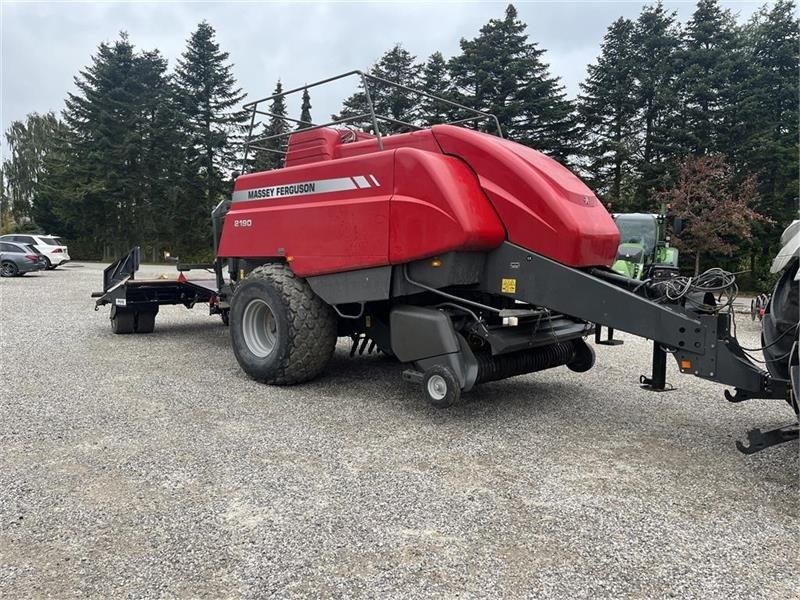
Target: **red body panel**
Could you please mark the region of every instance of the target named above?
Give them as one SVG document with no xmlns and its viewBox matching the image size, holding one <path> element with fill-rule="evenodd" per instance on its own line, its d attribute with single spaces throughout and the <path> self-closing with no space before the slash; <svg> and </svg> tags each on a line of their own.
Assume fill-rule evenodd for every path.
<svg viewBox="0 0 800 600">
<path fill-rule="evenodd" d="M 593 193 L 581 180 L 560 164 L 535 150 L 497 137 L 447 125 L 433 126 L 433 133 L 445 153 L 460 157 L 468 163 L 478 175 L 481 186 L 491 200 L 506 228 L 509 241 L 569 266 L 580 267 L 604 265 L 609 267 L 614 261 L 619 243 L 619 232 L 611 217 Z"/>
<path fill-rule="evenodd" d="M 505 240 L 505 230 L 493 208 L 481 191 L 476 176 L 462 160 L 413 148 L 401 148 L 395 152 L 395 190 L 390 205 L 390 241 L 389 254 L 391 263 L 398 264 L 456 249 L 473 251 L 490 250 L 500 245 Z"/>
<path fill-rule="evenodd" d="M 379 151 L 376 139 L 368 138 L 342 144 L 342 132 L 328 129 L 299 132 L 290 137 L 285 169 L 241 176 L 236 181 L 232 205 L 225 219 L 219 250 L 219 257 L 260 258 L 286 256 L 297 275 L 308 276 L 411 261 L 456 250 L 489 251 L 507 240 L 567 265 L 578 267 L 613 264 L 620 236 L 610 216 L 591 191 L 567 169 L 538 152 L 500 138 L 444 124 L 431 129 L 383 138 L 384 149 Z"/>
<path fill-rule="evenodd" d="M 222 257 L 258 258 L 283 256 L 292 257 L 291 267 L 299 276 L 343 271 L 387 264 L 389 240 L 389 202 L 393 188 L 393 151 L 371 153 L 367 161 L 363 158 L 326 161 L 272 171 L 244 175 L 238 178 L 234 187 L 234 201 L 225 219 L 218 254 Z M 349 188 L 337 191 L 319 192 L 317 187 L 312 194 L 291 196 L 277 192 L 285 185 L 311 181 L 351 180 L 352 176 L 362 177 L 371 175 L 378 184 L 360 189 L 354 181 Z M 237 192 L 261 189 L 278 187 L 273 195 L 260 199 L 237 201 Z"/>
</svg>

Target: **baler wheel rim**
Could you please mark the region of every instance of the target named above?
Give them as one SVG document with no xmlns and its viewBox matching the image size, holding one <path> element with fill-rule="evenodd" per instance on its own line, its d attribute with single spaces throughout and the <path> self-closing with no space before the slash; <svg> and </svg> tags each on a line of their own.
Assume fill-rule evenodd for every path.
<svg viewBox="0 0 800 600">
<path fill-rule="evenodd" d="M 435 374 L 427 380 L 427 390 L 430 397 L 437 401 L 443 400 L 447 394 L 447 383 L 441 375 Z"/>
<path fill-rule="evenodd" d="M 251 352 L 259 358 L 266 358 L 274 349 L 277 342 L 277 322 L 274 314 L 266 301 L 257 298 L 250 301 L 244 309 L 242 317 L 242 333 L 246 344 Z"/>
</svg>

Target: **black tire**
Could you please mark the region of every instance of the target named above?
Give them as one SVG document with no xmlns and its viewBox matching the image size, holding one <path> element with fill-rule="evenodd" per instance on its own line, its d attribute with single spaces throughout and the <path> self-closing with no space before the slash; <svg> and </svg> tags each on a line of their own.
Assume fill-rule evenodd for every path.
<svg viewBox="0 0 800 600">
<path fill-rule="evenodd" d="M 789 360 L 793 345 L 798 339 L 797 330 L 800 319 L 800 310 L 798 284 L 794 279 L 800 263 L 796 261 L 781 276 L 767 305 L 762 323 L 762 340 L 764 348 L 763 352 L 769 374 L 782 379 L 789 380 Z"/>
<path fill-rule="evenodd" d="M 220 312 L 220 315 L 224 326 L 228 327 L 230 323 L 230 319 L 229 314 L 230 313 L 229 309 L 225 309 Z"/>
<path fill-rule="evenodd" d="M 461 388 L 455 376 L 448 367 L 441 365 L 436 365 L 427 370 L 423 377 L 423 392 L 428 402 L 433 406 L 437 408 L 447 408 L 456 404 L 460 401 L 461 393 Z"/>
<path fill-rule="evenodd" d="M 46 266 L 46 270 L 53 270 L 54 268 L 51 262 L 48 257 L 45 256 L 44 258 Z"/>
<path fill-rule="evenodd" d="M 3 261 L 0 265 L 0 276 L 5 277 L 13 277 L 18 276 L 19 272 L 18 268 L 14 262 L 10 261 Z"/>
<path fill-rule="evenodd" d="M 582 339 L 578 339 L 573 341 L 575 348 L 575 355 L 573 359 L 565 365 L 574 372 L 580 373 L 588 371 L 595 365 L 595 352 L 593 348 Z"/>
<path fill-rule="evenodd" d="M 140 311 L 136 313 L 135 324 L 135 332 L 142 334 L 153 333 L 156 315 L 156 312 L 146 311 Z"/>
<path fill-rule="evenodd" d="M 252 378 L 269 384 L 290 385 L 304 382 L 315 378 L 323 371 L 334 351 L 337 335 L 337 322 L 335 312 L 313 292 L 305 280 L 294 275 L 287 265 L 272 263 L 255 268 L 237 287 L 231 302 L 229 317 L 231 337 L 234 353 L 242 369 Z"/>
<path fill-rule="evenodd" d="M 116 334 L 129 334 L 134 332 L 135 318 L 134 312 L 122 311 L 114 311 L 111 317 L 111 323 L 112 331 Z"/>
</svg>

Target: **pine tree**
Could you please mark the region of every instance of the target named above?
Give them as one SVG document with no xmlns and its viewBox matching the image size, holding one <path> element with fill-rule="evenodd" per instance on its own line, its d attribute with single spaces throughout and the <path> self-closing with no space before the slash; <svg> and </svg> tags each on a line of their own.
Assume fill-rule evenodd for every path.
<svg viewBox="0 0 800 600">
<path fill-rule="evenodd" d="M 88 256 L 109 256 L 128 249 L 134 244 L 147 245 L 155 255 L 163 231 L 171 224 L 169 198 L 170 193 L 183 188 L 180 169 L 183 164 L 183 145 L 176 135 L 180 128 L 179 114 L 166 72 L 167 62 L 157 51 L 137 52 L 123 33 L 114 44 L 101 44 L 91 63 L 75 80 L 77 92 L 68 96 L 64 113 L 66 128 L 57 149 L 46 163 L 45 173 L 34 200 L 37 218 L 46 229 L 57 228 L 63 234 L 75 240 L 79 251 Z"/>
<path fill-rule="evenodd" d="M 301 111 L 299 119 L 302 123 L 298 124 L 297 129 L 303 129 L 309 127 L 314 123 L 311 114 L 311 109 L 312 107 L 309 93 L 307 88 L 303 90 L 302 99 Z"/>
<path fill-rule="evenodd" d="M 453 100 L 453 93 L 452 84 L 450 80 L 447 62 L 441 53 L 437 51 L 430 56 L 422 68 L 422 90 L 434 96 L 448 100 Z M 419 117 L 424 124 L 428 126 L 457 119 L 459 114 L 457 108 L 444 102 L 422 97 L 420 101 Z"/>
<path fill-rule="evenodd" d="M 68 184 L 76 199 L 63 207 L 67 225 L 80 233 L 81 243 L 95 251 L 119 244 L 115 251 L 139 242 L 139 221 L 135 215 L 141 178 L 140 163 L 141 158 L 140 105 L 144 91 L 138 78 L 137 56 L 125 33 L 113 45 L 101 44 L 91 64 L 74 80 L 79 93 L 68 95 L 64 116 L 71 138 L 69 175 L 74 179 Z"/>
<path fill-rule="evenodd" d="M 279 79 L 273 93 L 276 97 L 272 101 L 268 110 L 270 116 L 262 131 L 261 135 L 252 142 L 255 151 L 253 168 L 257 171 L 262 171 L 280 168 L 283 164 L 283 155 L 288 139 L 287 134 L 291 131 L 291 127 L 286 119 L 287 111 L 285 96 L 280 95 L 283 91 L 282 84 Z"/>
<path fill-rule="evenodd" d="M 723 116 L 723 95 L 730 84 L 733 73 L 736 42 L 735 21 L 729 10 L 722 10 L 717 0 L 700 0 L 684 31 L 683 47 L 677 56 L 680 64 L 677 84 L 682 98 L 685 129 L 689 138 L 684 142 L 694 154 L 699 155 L 709 152 L 721 151 L 720 138 Z"/>
<path fill-rule="evenodd" d="M 752 99 L 745 118 L 751 125 L 739 156 L 740 167 L 756 174 L 759 181 L 760 200 L 756 208 L 772 220 L 771 224 L 760 227 L 756 234 L 759 242 L 750 267 L 759 272 L 765 272 L 779 244 L 780 233 L 798 213 L 798 161 L 798 123 L 800 119 L 800 86 L 797 75 L 800 62 L 800 36 L 795 2 L 781 0 L 773 4 L 762 7 L 748 24 L 745 33 L 753 68 L 748 85 L 748 96 Z"/>
<path fill-rule="evenodd" d="M 504 19 L 493 19 L 481 28 L 479 36 L 472 40 L 461 39 L 461 55 L 452 58 L 449 64 L 458 99 L 465 105 L 496 115 L 509 138 L 547 153 L 564 162 L 574 150 L 575 125 L 572 107 L 558 79 L 550 76 L 548 65 L 541 60 L 545 51 L 529 41 L 525 33 L 526 25 L 518 19 L 516 9 L 509 4 Z"/>
<path fill-rule="evenodd" d="M 639 111 L 637 125 L 640 131 L 639 149 L 636 158 L 636 168 L 639 175 L 633 208 L 651 211 L 655 209 L 653 196 L 657 190 L 666 186 L 674 175 L 678 160 L 684 153 L 681 140 L 685 140 L 687 135 L 684 129 L 684 116 L 680 114 L 677 89 L 678 64 L 677 55 L 680 45 L 680 31 L 674 12 L 668 13 L 660 2 L 642 10 L 635 24 L 632 40 L 636 53 L 636 75 Z"/>
<path fill-rule="evenodd" d="M 187 47 L 177 63 L 175 77 L 182 105 L 188 124 L 188 134 L 193 151 L 196 173 L 203 180 L 201 208 L 207 213 L 218 201 L 230 192 L 227 182 L 230 171 L 237 167 L 237 153 L 234 147 L 246 118 L 244 113 L 235 109 L 244 97 L 234 78 L 228 52 L 222 52 L 215 38 L 215 30 L 205 21 L 201 21 L 187 42 Z"/>
<path fill-rule="evenodd" d="M 375 114 L 392 119 L 416 125 L 419 119 L 419 111 L 420 95 L 373 80 L 368 80 L 369 91 Z M 413 89 L 420 88 L 420 79 L 421 66 L 416 63 L 416 57 L 403 48 L 401 44 L 397 44 L 387 52 L 369 69 L 369 74 Z M 369 114 L 369 107 L 361 84 L 360 90 L 344 101 L 340 115 L 332 115 L 333 120 Z M 408 126 L 379 119 L 378 126 L 383 134 L 390 134 L 408 130 Z M 373 129 L 370 118 L 364 118 L 350 123 L 354 126 L 366 129 Z"/>
<path fill-rule="evenodd" d="M 599 195 L 614 207 L 623 206 L 631 200 L 623 196 L 623 182 L 632 178 L 632 155 L 636 142 L 637 90 L 635 76 L 635 51 L 632 41 L 634 25 L 629 19 L 620 18 L 608 28 L 596 64 L 589 65 L 586 80 L 580 85 L 581 93 L 578 97 L 578 113 L 581 125 L 582 153 L 586 160 L 585 169 L 588 174 L 588 181 Z"/>
</svg>

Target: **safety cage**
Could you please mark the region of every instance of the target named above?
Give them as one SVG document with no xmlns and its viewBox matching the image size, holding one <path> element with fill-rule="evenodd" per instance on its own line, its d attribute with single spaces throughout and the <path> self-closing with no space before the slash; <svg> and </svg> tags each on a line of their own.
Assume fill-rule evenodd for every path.
<svg viewBox="0 0 800 600">
<path fill-rule="evenodd" d="M 451 100 L 443 98 L 357 70 L 344 73 L 250 102 L 244 105 L 243 109 L 250 117 L 248 130 L 245 140 L 242 167 L 243 174 L 251 170 L 249 161 L 252 151 L 261 151 L 286 156 L 286 145 L 290 136 L 298 130 L 294 126 L 290 132 L 268 135 L 254 135 L 254 130 L 261 124 L 256 120 L 259 116 L 279 119 L 295 126 L 301 127 L 305 131 L 330 127 L 353 131 L 355 139 L 359 132 L 354 131 L 351 124 L 366 122 L 370 124 L 378 148 L 382 150 L 385 133 L 381 132 L 380 123 L 387 123 L 413 130 L 425 130 L 426 126 L 398 119 L 394 117 L 376 112 L 373 98 L 378 89 L 397 89 L 414 94 L 456 109 L 460 118 L 449 120 L 443 120 L 441 124 L 462 125 L 471 124 L 476 125 L 488 120 L 487 129 L 491 132 L 503 137 L 499 121 L 495 115 L 472 108 Z M 364 97 L 364 112 L 328 121 L 320 124 L 273 113 L 263 108 L 277 99 L 301 93 L 312 88 L 327 85 L 347 78 L 359 78 Z M 267 142 L 277 141 L 276 147 L 271 147 Z"/>
</svg>

